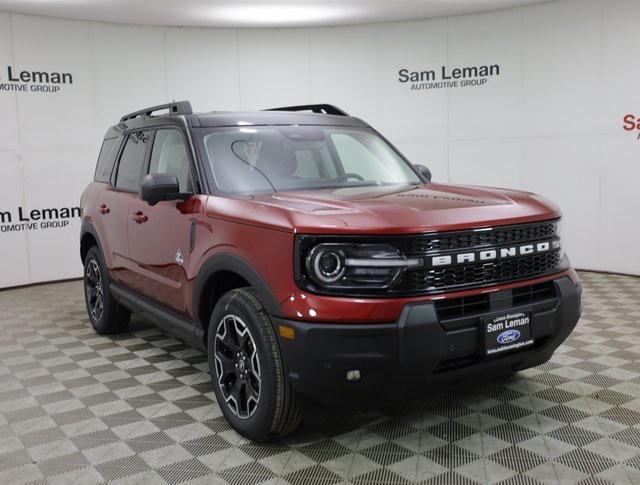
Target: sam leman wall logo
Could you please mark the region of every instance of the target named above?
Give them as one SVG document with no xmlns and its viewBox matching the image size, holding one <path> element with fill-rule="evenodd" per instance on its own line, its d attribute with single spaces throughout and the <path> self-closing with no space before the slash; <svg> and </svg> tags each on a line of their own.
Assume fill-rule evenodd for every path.
<svg viewBox="0 0 640 485">
<path fill-rule="evenodd" d="M 399 69 L 397 78 L 398 82 L 409 87 L 412 91 L 433 89 L 467 87 L 477 87 L 486 85 L 489 79 L 495 77 L 500 76 L 501 72 L 500 65 L 494 63 L 493 65 L 471 66 L 450 68 L 443 66 L 438 70 L 426 69 L 428 70 L 413 70 L 406 68 Z"/>
<path fill-rule="evenodd" d="M 81 212 L 79 207 L 46 208 L 36 209 L 29 209 L 22 207 L 18 207 L 15 211 L 0 209 L 0 233 L 8 233 L 44 229 L 59 229 L 68 226 L 72 220 L 80 218 Z"/>
<path fill-rule="evenodd" d="M 638 140 L 640 140 L 640 117 L 635 117 L 637 116 L 632 114 L 628 114 L 623 117 L 623 130 L 630 132 L 634 132 Z"/>
<path fill-rule="evenodd" d="M 68 85 L 72 85 L 74 81 L 71 73 L 65 72 L 46 71 L 38 70 L 20 70 L 8 65 L 0 75 L 0 92 L 27 92 L 53 94 L 60 92 L 62 86 Z"/>
</svg>

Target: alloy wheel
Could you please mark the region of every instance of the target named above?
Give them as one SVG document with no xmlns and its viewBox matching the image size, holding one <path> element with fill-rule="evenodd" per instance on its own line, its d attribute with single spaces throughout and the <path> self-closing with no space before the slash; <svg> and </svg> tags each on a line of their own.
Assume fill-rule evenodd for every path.
<svg viewBox="0 0 640 485">
<path fill-rule="evenodd" d="M 261 379 L 261 372 L 257 349 L 254 338 L 244 321 L 236 315 L 230 314 L 222 318 L 217 327 L 214 344 L 214 353 L 217 382 L 229 408 L 238 418 L 246 419 L 252 416 L 256 410 L 260 399 Z"/>
<path fill-rule="evenodd" d="M 104 309 L 104 294 L 103 283 L 100 268 L 96 260 L 92 259 L 87 266 L 86 273 L 85 284 L 88 304 L 91 315 L 94 321 L 99 321 L 102 317 Z"/>
</svg>

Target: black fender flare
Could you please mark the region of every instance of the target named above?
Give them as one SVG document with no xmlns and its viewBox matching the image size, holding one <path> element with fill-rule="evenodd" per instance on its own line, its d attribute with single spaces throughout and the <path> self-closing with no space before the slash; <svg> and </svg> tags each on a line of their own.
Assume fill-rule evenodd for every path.
<svg viewBox="0 0 640 485">
<path fill-rule="evenodd" d="M 228 271 L 236 273 L 248 282 L 256 291 L 260 300 L 265 307 L 268 313 L 273 316 L 280 316 L 281 310 L 278 301 L 265 280 L 259 272 L 255 270 L 252 266 L 240 257 L 229 253 L 219 253 L 209 258 L 202 266 L 197 275 L 194 289 L 193 304 L 193 313 L 196 321 L 205 328 L 208 326 L 209 322 L 203 322 L 199 310 L 204 297 L 206 299 L 205 290 L 206 284 L 215 273 L 222 271 Z"/>
<path fill-rule="evenodd" d="M 82 241 L 86 234 L 91 235 L 96 242 L 101 254 L 102 254 L 104 260 L 104 254 L 101 242 L 96 230 L 92 223 L 86 219 L 81 220 L 81 228 L 79 241 L 80 243 L 79 247 L 81 260 L 82 258 Z"/>
</svg>

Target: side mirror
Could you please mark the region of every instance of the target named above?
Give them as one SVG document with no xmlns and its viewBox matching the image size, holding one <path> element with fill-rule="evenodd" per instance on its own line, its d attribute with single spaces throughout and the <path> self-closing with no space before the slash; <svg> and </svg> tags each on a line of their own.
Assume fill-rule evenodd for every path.
<svg viewBox="0 0 640 485">
<path fill-rule="evenodd" d="M 143 177 L 141 188 L 141 198 L 152 206 L 156 205 L 159 201 L 178 200 L 187 200 L 193 194 L 187 193 L 180 193 L 179 183 L 176 176 L 168 173 L 160 174 L 148 174 Z"/>
<path fill-rule="evenodd" d="M 417 170 L 419 174 L 423 179 L 427 183 L 431 181 L 432 175 L 430 171 L 426 166 L 418 164 L 414 164 L 415 169 Z"/>
</svg>

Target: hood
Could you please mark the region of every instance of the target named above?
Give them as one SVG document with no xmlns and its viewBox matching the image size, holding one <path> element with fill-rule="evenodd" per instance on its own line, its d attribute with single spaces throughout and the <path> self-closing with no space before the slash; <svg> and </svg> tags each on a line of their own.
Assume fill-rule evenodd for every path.
<svg viewBox="0 0 640 485">
<path fill-rule="evenodd" d="M 532 193 L 504 189 L 449 185 L 431 183 L 419 186 L 383 186 L 283 192 L 233 200 L 240 204 L 236 209 L 240 218 L 255 218 L 256 223 L 300 233 L 334 233 L 389 234 L 429 232 L 483 227 L 535 221 L 559 217 L 560 213 L 556 205 Z"/>
</svg>

